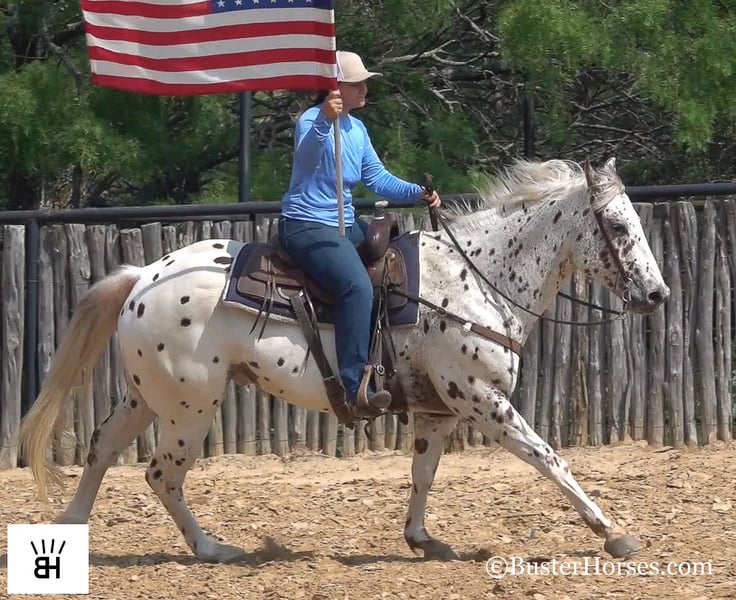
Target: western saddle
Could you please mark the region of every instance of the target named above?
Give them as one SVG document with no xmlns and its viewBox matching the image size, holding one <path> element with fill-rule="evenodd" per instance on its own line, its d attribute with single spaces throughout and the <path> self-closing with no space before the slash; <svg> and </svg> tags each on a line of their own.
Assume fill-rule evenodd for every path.
<svg viewBox="0 0 736 600">
<path fill-rule="evenodd" d="M 290 315 L 299 322 L 308 344 L 307 359 L 311 352 L 322 375 L 331 405 L 338 419 L 352 428 L 358 419 L 372 419 L 384 413 L 369 406 L 354 407 L 347 404 L 345 391 L 325 356 L 319 330 L 319 323 L 331 322 L 335 301 L 334 295 L 309 278 L 280 245 L 276 235 L 270 242 L 250 244 L 249 255 L 240 272 L 232 275 L 237 278 L 237 293 L 260 303 L 260 309 L 251 333 L 265 311 L 265 317 L 258 337 L 262 336 L 267 321 L 272 311 Z M 390 336 L 388 310 L 404 306 L 409 299 L 399 292 L 406 292 L 407 278 L 406 266 L 403 255 L 390 242 L 399 236 L 399 228 L 394 218 L 384 212 L 385 202 L 377 202 L 365 239 L 356 248 L 371 279 L 374 291 L 374 309 L 370 355 L 360 384 L 363 391 L 372 377 L 376 390 L 384 388 L 384 376 L 392 377 L 395 355 Z M 406 406 L 393 401 L 387 412 L 398 413 L 405 419 Z"/>
</svg>

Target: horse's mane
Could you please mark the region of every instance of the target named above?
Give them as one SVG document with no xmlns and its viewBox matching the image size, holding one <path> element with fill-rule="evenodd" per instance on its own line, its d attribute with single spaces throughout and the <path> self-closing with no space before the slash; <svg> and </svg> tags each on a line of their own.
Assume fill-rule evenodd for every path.
<svg viewBox="0 0 736 600">
<path fill-rule="evenodd" d="M 538 161 L 517 160 L 510 166 L 493 177 L 489 177 L 485 187 L 477 190 L 479 198 L 474 202 L 463 201 L 447 208 L 449 213 L 459 216 L 494 208 L 512 208 L 531 205 L 543 200 L 560 199 L 568 195 L 578 187 L 588 190 L 583 169 L 577 162 L 555 159 L 542 162 Z M 596 193 L 592 209 L 598 209 L 606 205 L 617 195 L 623 192 L 624 187 L 612 164 L 608 164 L 597 172 Z"/>
</svg>

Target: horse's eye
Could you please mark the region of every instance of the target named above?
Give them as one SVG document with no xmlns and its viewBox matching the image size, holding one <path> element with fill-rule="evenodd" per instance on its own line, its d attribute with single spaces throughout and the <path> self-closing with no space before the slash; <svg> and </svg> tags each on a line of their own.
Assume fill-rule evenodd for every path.
<svg viewBox="0 0 736 600">
<path fill-rule="evenodd" d="M 617 223 L 612 225 L 611 229 L 613 233 L 614 234 L 618 236 L 623 236 L 627 235 L 628 231 L 626 225 L 619 223 Z"/>
</svg>

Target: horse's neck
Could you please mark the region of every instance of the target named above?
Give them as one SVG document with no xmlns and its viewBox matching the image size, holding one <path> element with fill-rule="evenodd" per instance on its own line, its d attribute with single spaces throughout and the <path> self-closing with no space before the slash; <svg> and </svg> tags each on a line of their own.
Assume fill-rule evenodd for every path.
<svg viewBox="0 0 736 600">
<path fill-rule="evenodd" d="M 570 258 L 571 242 L 578 233 L 573 220 L 582 213 L 582 208 L 566 202 L 563 210 L 560 200 L 553 204 L 546 202 L 505 212 L 498 209 L 481 211 L 460 218 L 456 236 L 462 247 L 484 275 L 499 289 L 516 303 L 534 313 L 541 314 L 550 304 L 564 282 L 572 273 L 572 262 Z M 498 303 L 504 303 L 521 325 L 523 340 L 527 337 L 537 317 L 498 296 Z"/>
</svg>

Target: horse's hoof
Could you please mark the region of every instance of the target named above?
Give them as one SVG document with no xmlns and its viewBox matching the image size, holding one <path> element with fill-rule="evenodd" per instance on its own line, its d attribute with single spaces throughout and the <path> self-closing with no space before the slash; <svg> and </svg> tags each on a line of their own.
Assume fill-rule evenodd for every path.
<svg viewBox="0 0 736 600">
<path fill-rule="evenodd" d="M 625 558 L 637 554 L 641 551 L 642 547 L 641 543 L 634 537 L 627 535 L 623 535 L 616 537 L 610 536 L 606 538 L 604 545 L 604 550 L 610 554 L 614 558 Z"/>
<path fill-rule="evenodd" d="M 243 559 L 246 555 L 245 551 L 241 548 L 233 545 L 223 544 L 217 544 L 214 548 L 206 552 L 197 552 L 196 557 L 203 562 L 226 564 L 236 562 Z"/>
</svg>

